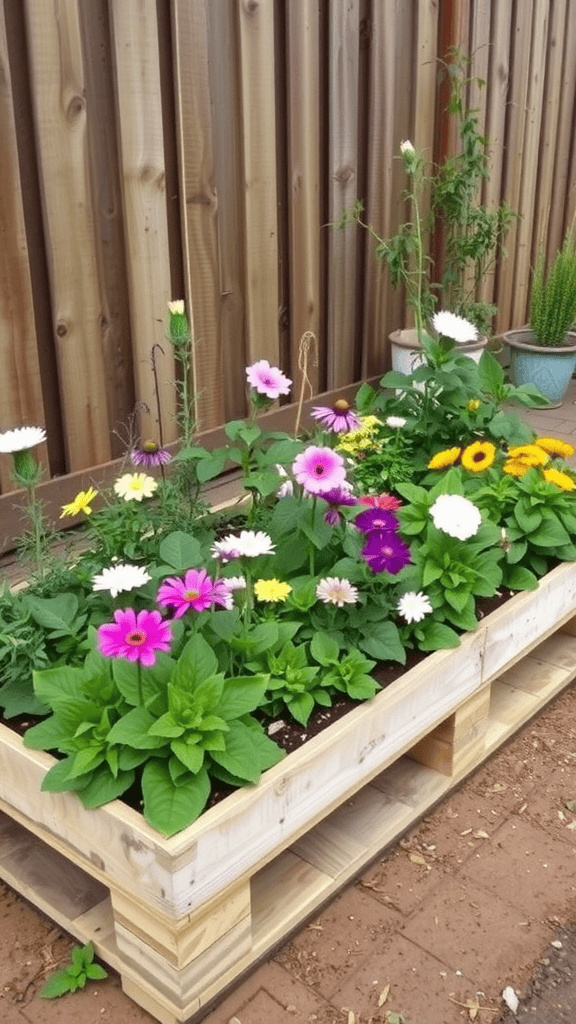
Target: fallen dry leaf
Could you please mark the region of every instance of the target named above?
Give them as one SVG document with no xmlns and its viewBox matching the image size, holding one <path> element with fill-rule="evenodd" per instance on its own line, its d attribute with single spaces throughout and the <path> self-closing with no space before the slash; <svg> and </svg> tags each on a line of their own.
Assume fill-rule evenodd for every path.
<svg viewBox="0 0 576 1024">
<path fill-rule="evenodd" d="M 473 1001 L 469 999 L 466 1004 L 468 1009 L 469 1018 L 473 1021 L 477 1018 L 478 1012 L 480 1008 L 479 1003 L 477 999 Z"/>
<path fill-rule="evenodd" d="M 354 1012 L 350 1010 L 348 1013 L 348 1024 L 355 1024 L 355 1016 Z"/>
<path fill-rule="evenodd" d="M 310 930 L 314 930 L 323 931 L 323 926 L 316 924 L 312 924 L 307 926 L 309 931 Z"/>
<path fill-rule="evenodd" d="M 428 867 L 426 860 L 420 854 L 414 853 L 410 853 L 409 856 L 410 862 Z"/>
<path fill-rule="evenodd" d="M 380 1007 L 384 1005 L 387 1001 L 391 986 L 390 984 L 387 984 L 380 993 L 378 1001 L 378 1006 Z"/>
<path fill-rule="evenodd" d="M 459 834 L 462 836 L 465 836 L 470 834 L 472 832 L 472 828 L 468 828 Z"/>
<path fill-rule="evenodd" d="M 574 813 L 576 813 L 576 800 L 568 800 L 570 801 L 566 801 L 564 806 L 570 811 Z"/>
<path fill-rule="evenodd" d="M 489 837 L 488 833 L 482 830 L 478 830 L 473 833 L 474 838 L 488 839 Z"/>
<path fill-rule="evenodd" d="M 507 785 L 502 783 L 497 782 L 487 791 L 497 793 L 502 792 L 507 789 Z"/>
</svg>

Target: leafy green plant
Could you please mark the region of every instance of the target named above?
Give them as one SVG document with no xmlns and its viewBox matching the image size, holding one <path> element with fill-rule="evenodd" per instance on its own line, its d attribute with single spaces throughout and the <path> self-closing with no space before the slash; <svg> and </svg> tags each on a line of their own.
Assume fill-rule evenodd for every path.
<svg viewBox="0 0 576 1024">
<path fill-rule="evenodd" d="M 567 233 L 562 247 L 555 257 L 547 273 L 545 267 L 545 254 L 540 252 L 534 269 L 529 316 L 529 323 L 539 345 L 550 348 L 562 346 L 567 333 L 576 321 L 576 250 L 573 226 Z"/>
<path fill-rule="evenodd" d="M 67 965 L 53 973 L 38 993 L 41 998 L 53 999 L 85 987 L 88 981 L 105 980 L 108 976 L 106 970 L 100 965 L 94 962 L 94 948 L 91 941 L 82 946 L 76 945 L 71 949 L 71 962 Z"/>
</svg>

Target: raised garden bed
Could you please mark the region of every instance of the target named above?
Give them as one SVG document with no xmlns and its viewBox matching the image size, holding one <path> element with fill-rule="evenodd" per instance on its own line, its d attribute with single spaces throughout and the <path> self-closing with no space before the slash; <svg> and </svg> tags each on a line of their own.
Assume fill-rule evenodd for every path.
<svg viewBox="0 0 576 1024">
<path fill-rule="evenodd" d="M 188 829 L 165 841 L 135 811 L 118 801 L 94 811 L 85 810 L 73 794 L 41 793 L 41 779 L 53 760 L 48 754 L 25 749 L 17 734 L 0 726 L 0 876 L 83 942 L 91 938 L 100 956 L 120 972 L 125 992 L 165 1024 L 174 1024 L 205 1013 L 207 1004 L 266 953 L 539 710 L 576 675 L 576 564 L 563 564 L 544 577 L 536 591 L 519 594 L 485 618 L 476 633 L 466 635 L 458 649 L 433 653 L 371 700 L 355 709 L 266 773 L 258 787 L 239 790 L 208 811 Z"/>
</svg>

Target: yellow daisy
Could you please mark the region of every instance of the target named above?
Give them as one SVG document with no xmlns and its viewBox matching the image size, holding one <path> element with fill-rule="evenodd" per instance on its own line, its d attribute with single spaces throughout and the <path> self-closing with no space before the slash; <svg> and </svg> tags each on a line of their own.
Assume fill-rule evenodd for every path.
<svg viewBox="0 0 576 1024">
<path fill-rule="evenodd" d="M 565 458 L 574 455 L 575 449 L 571 444 L 555 438 L 543 437 L 535 439 L 534 443 L 537 447 L 541 448 L 550 455 L 557 455 Z"/>
<path fill-rule="evenodd" d="M 551 468 L 543 471 L 544 478 L 562 489 L 567 491 L 572 490 L 576 486 L 574 480 L 566 474 L 559 471 L 554 468 Z"/>
<path fill-rule="evenodd" d="M 125 474 L 118 479 L 114 484 L 114 490 L 119 497 L 123 497 L 127 501 L 134 500 L 141 501 L 145 497 L 151 497 L 157 488 L 158 484 L 154 478 L 143 473 L 136 473 L 132 474 Z"/>
<path fill-rule="evenodd" d="M 504 473 L 518 477 L 522 477 L 527 472 L 530 467 L 529 464 L 518 459 L 511 459 L 504 463 L 502 469 Z"/>
<path fill-rule="evenodd" d="M 539 447 L 534 444 L 527 444 L 510 448 L 508 452 L 509 458 L 524 462 L 527 466 L 544 465 L 548 462 L 548 456 L 541 446 Z"/>
<path fill-rule="evenodd" d="M 254 587 L 255 594 L 258 600 L 274 602 L 284 601 L 292 590 L 290 585 L 274 578 L 266 580 L 260 579 L 255 582 Z"/>
<path fill-rule="evenodd" d="M 468 470 L 475 472 L 481 471 L 489 467 L 494 460 L 496 451 L 493 443 L 477 441 L 465 448 L 462 454 L 461 463 Z"/>
<path fill-rule="evenodd" d="M 90 504 L 96 496 L 98 492 L 94 488 L 90 487 L 87 491 L 80 491 L 72 502 L 62 506 L 62 512 L 60 518 L 67 516 L 73 516 L 78 515 L 82 510 L 87 515 L 91 514 L 92 510 Z"/>
<path fill-rule="evenodd" d="M 468 411 L 473 412 L 477 411 L 480 407 L 481 403 L 479 399 L 470 399 L 467 404 Z"/>
<path fill-rule="evenodd" d="M 458 446 L 450 449 L 441 451 L 434 455 L 428 464 L 428 469 L 442 469 L 455 463 L 461 453 L 461 449 Z"/>
</svg>

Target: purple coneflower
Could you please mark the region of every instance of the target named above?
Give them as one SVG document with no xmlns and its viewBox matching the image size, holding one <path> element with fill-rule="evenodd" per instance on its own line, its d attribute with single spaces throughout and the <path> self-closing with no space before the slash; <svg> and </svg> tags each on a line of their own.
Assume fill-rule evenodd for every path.
<svg viewBox="0 0 576 1024">
<path fill-rule="evenodd" d="M 98 628 L 99 650 L 104 656 L 125 658 L 148 667 L 155 664 L 157 651 L 169 651 L 172 637 L 170 624 L 164 621 L 158 611 L 141 610 L 138 614 L 132 609 L 117 609 L 114 614 L 114 622 L 104 624 Z"/>
<path fill-rule="evenodd" d="M 263 359 L 258 361 L 246 369 L 247 380 L 250 385 L 258 394 L 263 395 L 272 400 L 277 399 L 280 395 L 284 395 L 289 393 L 292 382 L 281 372 L 279 368 L 270 366 L 268 360 Z"/>
<path fill-rule="evenodd" d="M 310 414 L 314 418 L 336 433 L 347 433 L 360 428 L 361 422 L 356 413 L 351 409 L 349 404 L 346 400 L 341 398 L 336 401 L 333 406 L 325 407 L 313 407 Z"/>
<path fill-rule="evenodd" d="M 297 456 L 293 463 L 292 470 L 297 480 L 309 494 L 321 494 L 334 488 L 344 486 L 346 475 L 344 460 L 339 454 L 329 448 L 323 447 L 310 446 Z"/>
<path fill-rule="evenodd" d="M 169 463 L 172 457 L 168 451 L 162 448 L 152 441 L 148 440 L 139 447 L 135 448 L 130 454 L 131 460 L 133 464 L 148 467 L 161 465 Z"/>
<path fill-rule="evenodd" d="M 369 533 L 375 530 L 382 532 L 396 533 L 398 529 L 398 522 L 392 510 L 379 508 L 369 508 L 364 511 L 360 512 L 354 521 L 354 525 L 364 533 Z"/>
<path fill-rule="evenodd" d="M 339 506 L 353 506 L 358 504 L 358 499 L 348 491 L 342 487 L 335 487 L 318 495 L 321 499 L 328 503 L 329 507 L 325 513 L 323 518 L 326 523 L 331 526 L 337 526 L 341 522 L 343 518 L 339 510 Z"/>
<path fill-rule="evenodd" d="M 391 575 L 395 575 L 410 562 L 410 550 L 403 540 L 394 533 L 380 530 L 374 530 L 368 534 L 367 541 L 361 553 L 372 570 L 377 573 L 387 570 Z"/>
<path fill-rule="evenodd" d="M 203 568 L 199 570 L 191 569 L 186 572 L 184 578 L 167 578 L 159 588 L 156 599 L 158 604 L 174 607 L 174 618 L 180 618 L 191 608 L 198 612 L 206 610 L 214 604 L 218 604 L 228 609 L 232 608 L 232 601 L 230 592 L 224 580 L 213 581 Z"/>
</svg>

